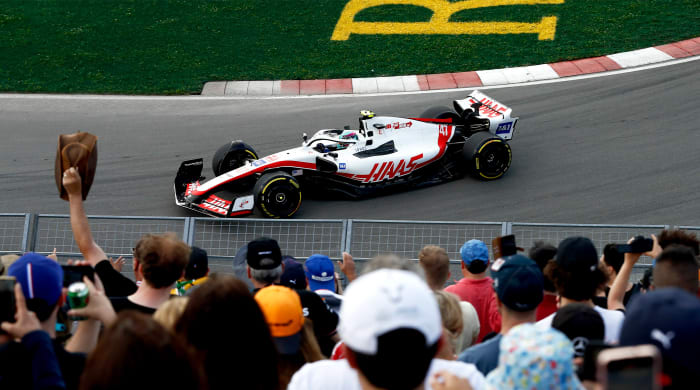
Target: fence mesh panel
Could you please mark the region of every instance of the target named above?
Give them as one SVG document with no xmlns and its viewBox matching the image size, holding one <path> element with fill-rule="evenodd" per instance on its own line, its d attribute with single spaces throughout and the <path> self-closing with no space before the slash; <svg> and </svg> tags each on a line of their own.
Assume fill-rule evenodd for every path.
<svg viewBox="0 0 700 390">
<path fill-rule="evenodd" d="M 514 233 L 519 246 L 529 249 L 535 241 L 541 240 L 556 245 L 564 238 L 572 236 L 585 236 L 591 239 L 600 253 L 606 243 L 624 243 L 632 236 L 657 234 L 666 226 L 660 225 L 604 225 L 480 222 L 386 221 L 376 220 L 294 220 L 193 218 L 92 216 L 88 219 L 94 238 L 110 257 L 124 256 L 128 261 L 123 270 L 129 275 L 131 268 L 131 250 L 142 234 L 172 232 L 188 243 L 206 249 L 210 257 L 210 267 L 213 272 L 235 273 L 244 278 L 245 264 L 232 267 L 233 260 L 238 250 L 249 241 L 260 236 L 267 236 L 278 240 L 283 253 L 302 260 L 314 253 L 326 254 L 333 259 L 340 259 L 343 250 L 349 251 L 360 265 L 367 260 L 381 253 L 393 253 L 416 261 L 419 250 L 426 245 L 435 245 L 445 248 L 451 259 L 451 269 L 454 279 L 461 276 L 459 248 L 468 239 L 484 240 L 491 252 L 491 240 L 505 232 Z M 20 252 L 25 249 L 47 254 L 56 248 L 61 260 L 81 257 L 74 241 L 68 215 L 39 215 L 35 217 L 33 231 L 28 230 L 28 214 L 0 214 L 0 253 Z M 643 256 L 633 279 L 640 276 L 643 268 L 650 266 L 652 259 Z M 699 226 L 679 226 L 678 228 L 700 233 Z"/>
<path fill-rule="evenodd" d="M 0 253 L 20 253 L 24 250 L 23 245 L 25 238 L 28 233 L 25 229 L 26 214 L 0 214 Z"/>
<path fill-rule="evenodd" d="M 350 252 L 361 267 L 364 262 L 378 254 L 385 253 L 393 253 L 408 259 L 417 260 L 419 251 L 426 245 L 436 245 L 445 249 L 451 260 L 451 270 L 453 277 L 461 276 L 459 250 L 466 240 L 477 239 L 484 241 L 490 249 L 493 238 L 502 235 L 502 223 L 496 222 L 466 222 L 462 223 L 444 222 L 352 220 L 350 248 Z"/>
</svg>

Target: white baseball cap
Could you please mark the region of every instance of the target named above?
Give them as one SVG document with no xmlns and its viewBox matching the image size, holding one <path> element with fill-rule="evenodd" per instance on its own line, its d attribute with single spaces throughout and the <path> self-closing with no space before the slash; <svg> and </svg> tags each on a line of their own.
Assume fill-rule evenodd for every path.
<svg viewBox="0 0 700 390">
<path fill-rule="evenodd" d="M 351 350 L 368 355 L 377 355 L 377 340 L 379 336 L 400 328 L 414 329 L 422 333 L 426 340 L 426 347 L 434 345 L 442 335 L 442 324 L 437 302 L 427 284 L 416 275 L 407 271 L 391 269 L 381 269 L 365 275 L 351 283 L 345 293 L 341 309 L 339 330 L 341 338 Z"/>
</svg>

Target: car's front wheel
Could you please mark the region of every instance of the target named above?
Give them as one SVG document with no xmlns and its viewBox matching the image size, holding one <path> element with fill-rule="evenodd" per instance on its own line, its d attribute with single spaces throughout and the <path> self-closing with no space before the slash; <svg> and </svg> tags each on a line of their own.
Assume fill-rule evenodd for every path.
<svg viewBox="0 0 700 390">
<path fill-rule="evenodd" d="M 216 152 L 212 161 L 212 168 L 216 176 L 223 174 L 244 165 L 248 160 L 257 160 L 258 156 L 254 149 L 249 145 L 241 141 L 233 141 L 221 146 Z"/>
<path fill-rule="evenodd" d="M 471 173 L 476 177 L 483 180 L 494 180 L 503 176 L 510 167 L 512 159 L 512 154 L 511 149 L 507 142 L 501 138 L 493 135 L 491 133 L 482 131 L 474 134 L 467 138 L 462 152 L 464 161 L 468 166 Z"/>
<path fill-rule="evenodd" d="M 292 176 L 284 172 L 270 172 L 261 176 L 256 183 L 254 189 L 254 193 L 256 204 L 259 209 L 266 217 L 275 218 L 288 218 L 294 215 L 298 210 L 301 204 L 302 198 L 302 194 L 300 186 L 297 180 Z"/>
</svg>

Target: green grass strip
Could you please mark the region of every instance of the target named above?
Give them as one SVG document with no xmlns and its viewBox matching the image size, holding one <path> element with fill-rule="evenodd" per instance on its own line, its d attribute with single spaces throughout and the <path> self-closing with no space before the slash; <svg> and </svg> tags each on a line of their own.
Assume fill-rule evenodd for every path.
<svg viewBox="0 0 700 390">
<path fill-rule="evenodd" d="M 589 57 L 642 48 L 700 36 L 700 0 L 567 0 L 562 4 L 514 5 L 464 10 L 450 16 L 449 22 L 504 22 L 535 23 L 545 16 L 557 17 L 554 40 L 538 40 L 537 34 L 441 35 L 352 35 L 345 41 L 332 41 L 331 37 L 347 0 L 326 1 L 230 0 L 209 1 L 185 0 L 42 0 L 0 0 L 0 91 L 34 92 L 147 94 L 198 94 L 204 82 L 218 80 L 263 80 L 361 77 L 448 72 L 510 67 Z M 366 9 L 356 14 L 355 22 L 429 23 L 433 12 L 423 7 L 391 5 Z"/>
</svg>

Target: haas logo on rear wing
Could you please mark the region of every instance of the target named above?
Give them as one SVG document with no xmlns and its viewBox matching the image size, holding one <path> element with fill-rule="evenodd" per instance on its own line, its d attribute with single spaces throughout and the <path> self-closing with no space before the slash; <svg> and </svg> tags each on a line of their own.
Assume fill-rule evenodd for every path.
<svg viewBox="0 0 700 390">
<path fill-rule="evenodd" d="M 455 101 L 455 106 L 462 110 L 473 110 L 472 105 L 479 104 L 478 113 L 478 118 L 488 119 L 489 127 L 490 132 L 506 140 L 512 139 L 518 118 L 516 117 L 511 117 L 512 112 L 511 108 L 480 92 L 476 89 L 465 99 Z"/>
</svg>

